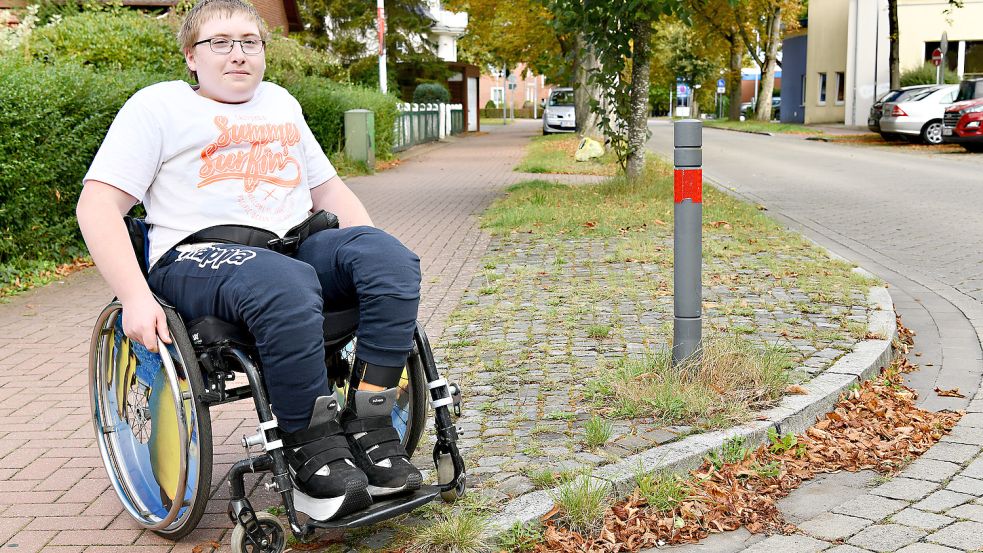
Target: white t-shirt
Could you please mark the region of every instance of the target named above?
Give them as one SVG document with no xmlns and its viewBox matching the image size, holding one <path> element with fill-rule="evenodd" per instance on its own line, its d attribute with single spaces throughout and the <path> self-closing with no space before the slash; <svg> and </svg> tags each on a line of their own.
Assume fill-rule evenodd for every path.
<svg viewBox="0 0 983 553">
<path fill-rule="evenodd" d="M 147 212 L 147 221 L 150 225 L 150 265 L 181 240 L 200 229 L 223 224 L 240 224 L 264 228 L 280 236 L 307 217 L 313 205 L 310 190 L 337 174 L 306 124 L 299 104 L 283 87 L 263 81 L 250 101 L 240 104 L 225 104 L 200 96 L 184 81 L 169 81 L 150 86 L 135 93 L 120 110 L 83 180 L 106 182 L 143 202 Z"/>
</svg>

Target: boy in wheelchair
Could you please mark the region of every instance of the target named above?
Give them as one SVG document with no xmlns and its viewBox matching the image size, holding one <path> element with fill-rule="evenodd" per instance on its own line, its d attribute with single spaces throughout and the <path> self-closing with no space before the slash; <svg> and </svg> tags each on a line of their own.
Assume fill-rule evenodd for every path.
<svg viewBox="0 0 983 553">
<path fill-rule="evenodd" d="M 158 342 L 171 343 L 164 314 L 154 294 L 173 304 L 185 320 L 211 315 L 246 328 L 253 335 L 262 362 L 264 378 L 295 486 L 310 496 L 331 502 L 334 518 L 368 506 L 377 497 L 421 488 L 422 475 L 410 462 L 389 416 L 405 361 L 412 347 L 420 288 L 419 258 L 388 234 L 374 228 L 364 206 L 337 175 L 306 123 L 299 104 L 285 89 L 263 80 L 267 29 L 254 8 L 242 0 L 199 0 L 185 18 L 177 38 L 196 87 L 182 81 L 162 82 L 139 91 L 121 108 L 86 176 L 77 211 L 80 228 L 96 265 L 123 305 L 123 332 L 154 352 Z M 351 378 L 352 390 L 343 407 L 330 395 L 325 366 L 322 329 L 324 305 L 334 308 L 358 307 L 357 352 Z M 123 215 L 142 200 L 149 225 L 149 274 L 145 278 L 131 249 Z M 338 214 L 340 228 L 314 229 L 304 220 L 319 209 Z M 300 224 L 297 236 L 283 235 Z"/>
</svg>

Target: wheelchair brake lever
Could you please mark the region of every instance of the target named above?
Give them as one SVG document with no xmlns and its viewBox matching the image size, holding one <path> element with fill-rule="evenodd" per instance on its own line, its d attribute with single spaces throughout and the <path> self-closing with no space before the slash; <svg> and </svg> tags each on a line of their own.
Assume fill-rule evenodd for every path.
<svg viewBox="0 0 983 553">
<path fill-rule="evenodd" d="M 452 400 L 453 413 L 456 417 L 460 417 L 462 414 L 462 391 L 459 385 L 455 382 L 450 382 L 449 388 Z"/>
</svg>

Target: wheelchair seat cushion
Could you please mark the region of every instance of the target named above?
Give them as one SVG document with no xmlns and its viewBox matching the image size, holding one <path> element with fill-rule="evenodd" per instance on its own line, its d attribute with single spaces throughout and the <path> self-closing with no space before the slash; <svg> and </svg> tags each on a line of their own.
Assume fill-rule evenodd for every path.
<svg viewBox="0 0 983 553">
<path fill-rule="evenodd" d="M 231 345 L 249 348 L 255 347 L 255 339 L 249 331 L 242 327 L 214 316 L 203 316 L 190 321 L 187 327 L 188 332 L 195 350 L 200 352 L 213 346 L 226 345 Z M 326 345 L 330 345 L 340 341 L 344 341 L 352 335 L 357 327 L 359 319 L 358 308 L 339 311 L 325 312 L 323 329 Z"/>
<path fill-rule="evenodd" d="M 188 333 L 195 349 L 200 350 L 219 345 L 234 345 L 248 347 L 255 347 L 255 338 L 245 329 L 214 316 L 204 316 L 191 321 L 188 326 Z"/>
</svg>

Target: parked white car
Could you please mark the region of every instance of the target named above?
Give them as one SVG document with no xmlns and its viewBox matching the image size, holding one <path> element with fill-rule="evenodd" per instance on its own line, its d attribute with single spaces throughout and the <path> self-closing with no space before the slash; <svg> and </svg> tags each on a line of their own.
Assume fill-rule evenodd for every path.
<svg viewBox="0 0 983 553">
<path fill-rule="evenodd" d="M 883 114 L 879 122 L 881 133 L 897 133 L 912 142 L 922 142 L 926 144 L 935 145 L 942 143 L 943 116 L 946 108 L 954 102 L 958 91 L 958 85 L 942 85 L 919 91 L 900 102 L 886 102 L 883 107 Z"/>
<path fill-rule="evenodd" d="M 576 131 L 576 120 L 574 102 L 574 92 L 572 88 L 565 87 L 552 90 L 546 102 L 543 113 L 543 135 L 556 133 Z"/>
</svg>

